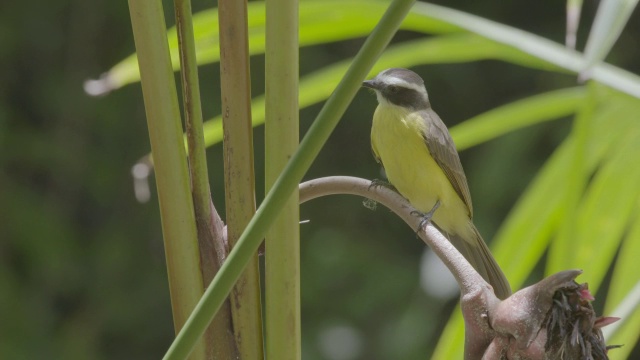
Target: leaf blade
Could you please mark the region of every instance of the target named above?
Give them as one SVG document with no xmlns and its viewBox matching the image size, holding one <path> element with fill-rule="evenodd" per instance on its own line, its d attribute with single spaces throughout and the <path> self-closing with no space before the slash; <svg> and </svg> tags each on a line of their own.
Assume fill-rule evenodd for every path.
<svg viewBox="0 0 640 360">
<path fill-rule="evenodd" d="M 600 2 L 587 42 L 585 52 L 585 62 L 581 71 L 581 77 L 584 78 L 588 77 L 594 65 L 604 60 L 618 38 L 637 4 L 638 0 L 604 0 Z"/>
<path fill-rule="evenodd" d="M 451 134 L 455 141 L 458 149 L 462 150 L 494 138 L 514 130 L 524 127 L 570 115 L 576 112 L 579 105 L 585 98 L 585 91 L 583 87 L 576 87 L 556 90 L 512 102 L 474 117 L 450 129 Z"/>
</svg>

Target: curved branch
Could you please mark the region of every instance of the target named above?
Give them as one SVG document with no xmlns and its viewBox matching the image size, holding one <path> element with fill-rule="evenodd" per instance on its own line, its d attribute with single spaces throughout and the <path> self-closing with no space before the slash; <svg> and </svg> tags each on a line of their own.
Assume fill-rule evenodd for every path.
<svg viewBox="0 0 640 360">
<path fill-rule="evenodd" d="M 493 293 L 492 289 L 453 245 L 430 222 L 417 234 L 438 255 L 457 280 L 461 291 L 461 309 L 465 324 L 465 359 L 535 359 L 560 358 L 559 354 L 564 351 L 571 355 L 563 358 L 575 359 L 580 358 L 606 359 L 606 351 L 613 346 L 606 347 L 600 328 L 617 320 L 615 318 L 597 317 L 590 303 L 593 299 L 586 284 L 579 285 L 574 279 L 583 271 L 569 270 L 555 274 L 500 301 Z M 362 196 L 383 204 L 399 216 L 414 230 L 419 226 L 420 218 L 410 215 L 415 209 L 399 194 L 385 187 L 373 186 L 370 181 L 354 177 L 336 176 L 312 180 L 299 185 L 301 203 L 323 196 L 337 194 L 348 194 Z"/>
<path fill-rule="evenodd" d="M 371 181 L 355 177 L 341 176 L 332 176 L 312 180 L 302 183 L 299 187 L 301 203 L 323 196 L 339 194 L 347 194 L 365 197 L 383 205 L 391 210 L 413 229 L 417 229 L 420 225 L 420 218 L 410 214 L 417 210 L 411 206 L 408 201 L 395 191 L 382 186 L 372 186 Z M 451 272 L 459 284 L 462 296 L 481 293 L 490 286 L 436 227 L 429 222 L 417 235 L 435 252 Z"/>
</svg>

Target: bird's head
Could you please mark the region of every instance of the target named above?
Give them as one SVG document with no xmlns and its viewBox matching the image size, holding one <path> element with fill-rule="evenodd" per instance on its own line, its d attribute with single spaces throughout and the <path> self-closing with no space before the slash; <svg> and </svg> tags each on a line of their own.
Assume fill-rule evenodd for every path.
<svg viewBox="0 0 640 360">
<path fill-rule="evenodd" d="M 427 109 L 430 105 L 427 92 L 422 79 L 419 75 L 410 70 L 401 68 L 392 68 L 383 71 L 371 80 L 364 81 L 362 86 L 375 90 L 379 104 L 386 103 L 415 110 Z"/>
</svg>

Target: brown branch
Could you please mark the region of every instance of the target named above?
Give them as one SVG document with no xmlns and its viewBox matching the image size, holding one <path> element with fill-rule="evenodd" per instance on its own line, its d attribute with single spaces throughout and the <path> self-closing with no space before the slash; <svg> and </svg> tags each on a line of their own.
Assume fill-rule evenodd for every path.
<svg viewBox="0 0 640 360">
<path fill-rule="evenodd" d="M 341 176 L 333 176 L 306 181 L 300 185 L 300 204 L 318 197 L 337 194 L 349 194 L 365 197 L 383 205 L 391 210 L 413 229 L 417 229 L 420 225 L 421 218 L 411 214 L 417 210 L 411 206 L 408 201 L 396 192 L 383 186 L 372 186 L 371 181 L 355 177 Z M 441 259 L 456 279 L 460 287 L 463 296 L 481 291 L 490 286 L 475 270 L 453 245 L 442 235 L 439 230 L 429 223 L 418 235 Z"/>
<path fill-rule="evenodd" d="M 570 360 L 577 359 L 608 360 L 607 351 L 615 346 L 605 346 L 601 328 L 615 321 L 615 318 L 596 317 L 590 302 L 594 300 L 585 284 L 577 284 L 574 279 L 581 274 L 582 270 L 569 270 L 555 274 L 500 301 L 494 294 L 492 289 L 452 244 L 432 224 L 427 224 L 418 235 L 441 259 L 457 280 L 461 291 L 461 308 L 465 323 L 465 360 L 487 360 L 520 359 L 524 360 L 561 359 Z M 359 195 L 383 204 L 399 216 L 413 229 L 418 228 L 421 219 L 412 215 L 414 208 L 399 194 L 385 187 L 373 186 L 370 181 L 352 177 L 337 176 L 311 180 L 300 185 L 300 203 L 319 197 L 336 194 Z"/>
</svg>

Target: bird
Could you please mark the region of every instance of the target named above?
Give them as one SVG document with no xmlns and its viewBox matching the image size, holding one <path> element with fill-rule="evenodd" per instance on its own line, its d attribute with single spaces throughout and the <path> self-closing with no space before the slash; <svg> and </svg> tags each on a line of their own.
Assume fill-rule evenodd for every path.
<svg viewBox="0 0 640 360">
<path fill-rule="evenodd" d="M 423 79 L 413 71 L 402 68 L 391 68 L 381 72 L 372 79 L 363 82 L 362 86 L 373 90 L 377 96 L 378 105 L 373 116 L 371 132 L 371 145 L 375 159 L 384 169 L 389 183 L 417 210 L 423 214 L 438 228 L 492 287 L 496 296 L 502 300 L 511 295 L 510 285 L 473 222 L 473 210 L 471 197 L 465 174 L 453 140 L 445 124 L 432 108 Z"/>
</svg>

